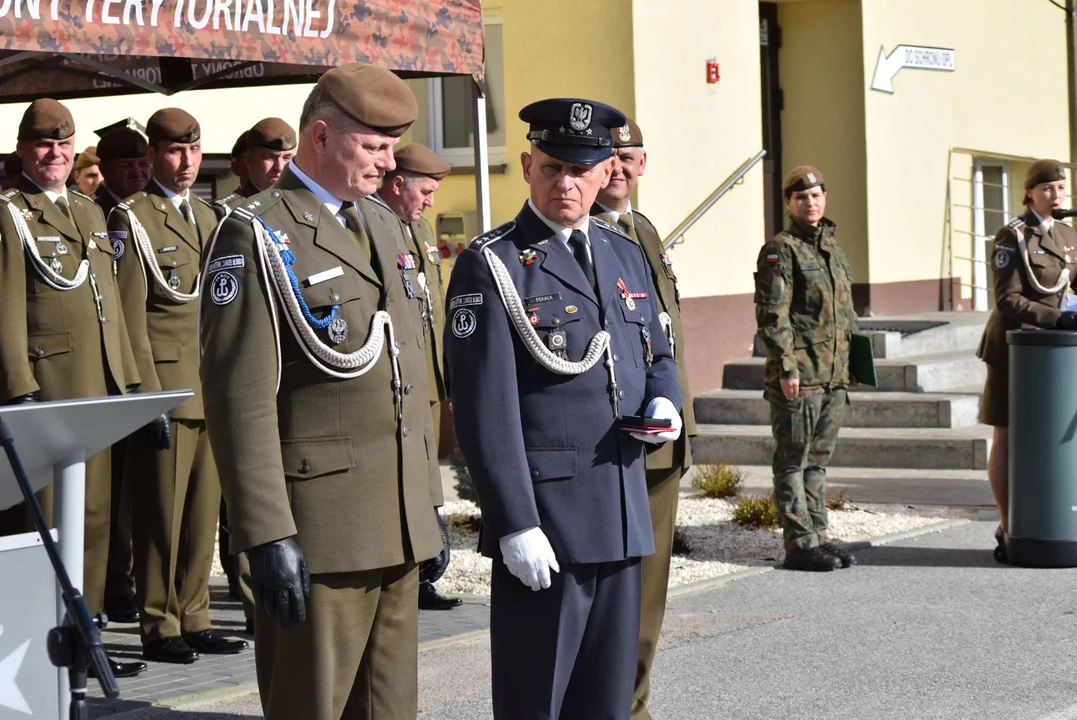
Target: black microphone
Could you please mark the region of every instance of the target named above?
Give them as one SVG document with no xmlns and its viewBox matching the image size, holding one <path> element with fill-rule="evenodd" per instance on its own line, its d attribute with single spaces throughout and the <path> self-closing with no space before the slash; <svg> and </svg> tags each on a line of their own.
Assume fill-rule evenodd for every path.
<svg viewBox="0 0 1077 720">
<path fill-rule="evenodd" d="M 1077 217 L 1077 208 L 1072 209 L 1060 209 L 1052 211 L 1052 217 L 1057 220 L 1061 220 L 1072 217 Z"/>
</svg>

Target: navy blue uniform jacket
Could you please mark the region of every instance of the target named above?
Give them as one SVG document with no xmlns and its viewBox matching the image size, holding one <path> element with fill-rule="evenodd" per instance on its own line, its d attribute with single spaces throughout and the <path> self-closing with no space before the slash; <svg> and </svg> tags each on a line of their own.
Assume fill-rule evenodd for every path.
<svg viewBox="0 0 1077 720">
<path fill-rule="evenodd" d="M 505 264 L 539 337 L 548 348 L 553 333 L 565 340 L 567 361 L 581 361 L 591 338 L 603 328 L 610 333 L 621 415 L 641 415 L 651 398 L 666 397 L 679 408 L 682 401 L 676 367 L 661 327 L 650 272 L 641 248 L 608 224 L 590 219 L 589 237 L 598 286 L 598 298 L 565 243 L 526 205 L 514 220 L 476 239 L 457 258 L 448 289 L 445 355 L 456 435 L 479 499 L 483 521 L 481 552 L 489 557 L 500 557 L 498 539 L 534 525 L 543 528 L 560 563 L 597 563 L 647 555 L 655 552 L 645 478 L 645 444 L 617 430 L 605 356 L 583 375 L 559 375 L 538 364 L 512 327 L 482 250 L 487 247 Z M 626 303 L 624 289 L 636 296 Z M 648 362 L 647 340 L 653 360 Z"/>
</svg>

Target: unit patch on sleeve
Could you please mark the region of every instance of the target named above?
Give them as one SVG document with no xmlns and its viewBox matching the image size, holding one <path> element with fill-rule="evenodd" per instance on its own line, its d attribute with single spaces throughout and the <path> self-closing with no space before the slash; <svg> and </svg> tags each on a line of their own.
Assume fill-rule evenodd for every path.
<svg viewBox="0 0 1077 720">
<path fill-rule="evenodd" d="M 225 256 L 212 260 L 207 267 L 206 271 L 207 275 L 220 270 L 227 270 L 245 267 L 245 261 L 243 255 L 232 255 Z"/>
</svg>

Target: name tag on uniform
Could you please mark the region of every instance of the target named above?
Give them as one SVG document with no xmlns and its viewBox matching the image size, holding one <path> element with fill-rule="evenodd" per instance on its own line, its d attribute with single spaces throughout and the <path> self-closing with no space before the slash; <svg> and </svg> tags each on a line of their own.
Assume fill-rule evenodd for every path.
<svg viewBox="0 0 1077 720">
<path fill-rule="evenodd" d="M 337 266 L 337 267 L 309 276 L 305 283 L 307 288 L 334 278 L 342 276 L 344 272 L 341 266 Z"/>
<path fill-rule="evenodd" d="M 63 239 L 59 236 L 43 236 L 35 238 L 38 242 L 55 243 L 60 243 Z"/>
<path fill-rule="evenodd" d="M 175 245 L 166 246 L 162 247 L 157 250 L 158 253 L 168 253 L 177 252 L 179 246 Z"/>
<path fill-rule="evenodd" d="M 529 306 L 542 304 L 561 299 L 561 295 L 558 291 L 558 293 L 547 294 L 529 297 L 525 299 L 525 305 Z"/>
</svg>

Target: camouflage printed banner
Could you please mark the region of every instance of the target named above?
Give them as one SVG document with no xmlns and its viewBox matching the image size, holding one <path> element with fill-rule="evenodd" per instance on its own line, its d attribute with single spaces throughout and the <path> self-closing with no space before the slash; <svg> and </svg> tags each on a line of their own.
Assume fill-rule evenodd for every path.
<svg viewBox="0 0 1077 720">
<path fill-rule="evenodd" d="M 144 91 L 147 83 L 171 91 L 193 87 L 217 87 L 285 81 L 290 77 L 316 75 L 329 68 L 354 60 L 386 66 L 405 76 L 448 73 L 482 75 L 483 46 L 480 0 L 83 0 L 0 0 L 0 90 L 6 103 L 50 93 L 54 96 L 135 91 L 109 77 L 109 72 L 122 72 L 137 80 Z M 41 77 L 42 70 L 56 70 L 55 75 Z M 18 57 L 28 51 L 43 55 Z"/>
</svg>

